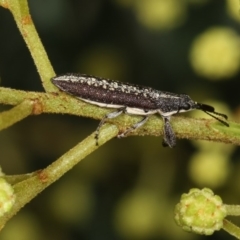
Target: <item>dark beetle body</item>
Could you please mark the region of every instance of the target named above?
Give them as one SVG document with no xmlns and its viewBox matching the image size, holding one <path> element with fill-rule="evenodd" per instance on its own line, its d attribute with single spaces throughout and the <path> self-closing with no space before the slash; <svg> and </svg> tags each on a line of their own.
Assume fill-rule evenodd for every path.
<svg viewBox="0 0 240 240">
<path fill-rule="evenodd" d="M 219 115 L 227 120 L 227 116 L 223 114 L 215 112 L 213 107 L 195 102 L 187 95 L 183 94 L 176 94 L 157 90 L 147 87 L 105 79 L 97 77 L 81 74 L 64 74 L 52 78 L 52 83 L 62 90 L 86 102 L 102 107 L 119 109 L 118 110 L 107 115 L 101 122 L 98 130 L 107 118 L 112 118 L 116 117 L 122 113 L 125 113 L 144 116 L 143 120 L 133 126 L 124 133 L 120 134 L 120 136 L 124 136 L 131 131 L 143 125 L 147 120 L 149 115 L 158 113 L 163 117 L 164 123 L 164 145 L 172 147 L 176 144 L 175 135 L 170 124 L 170 116 L 177 113 L 197 109 L 203 110 L 203 111 L 212 116 L 224 124 L 228 126 L 226 122 L 211 114 Z"/>
<path fill-rule="evenodd" d="M 197 107 L 195 102 L 191 100 L 189 96 L 184 94 L 177 94 L 155 90 L 149 87 L 147 87 L 120 82 L 81 74 L 69 74 L 52 78 L 53 83 L 62 90 L 73 95 L 83 100 L 87 100 L 93 102 L 97 105 L 101 106 L 106 105 L 105 107 L 113 108 L 117 108 L 120 106 L 127 106 L 127 107 L 140 109 L 145 111 L 145 113 L 154 111 L 159 112 L 164 115 L 170 115 L 174 113 L 191 110 Z M 118 107 L 114 107 L 115 104 Z"/>
</svg>

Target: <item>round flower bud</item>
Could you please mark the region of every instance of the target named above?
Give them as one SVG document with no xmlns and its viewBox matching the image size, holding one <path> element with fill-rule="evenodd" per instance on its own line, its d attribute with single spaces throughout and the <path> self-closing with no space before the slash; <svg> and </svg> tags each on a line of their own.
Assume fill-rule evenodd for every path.
<svg viewBox="0 0 240 240">
<path fill-rule="evenodd" d="M 13 188 L 4 178 L 0 178 L 0 217 L 3 216 L 6 212 L 10 211 L 12 207 L 15 202 L 15 196 Z"/>
<path fill-rule="evenodd" d="M 180 201 L 176 206 L 175 211 L 175 219 L 176 223 L 184 229 L 184 230 L 194 232 L 199 234 L 210 235 L 215 231 L 221 229 L 223 224 L 223 220 L 226 216 L 227 212 L 226 213 L 226 208 L 219 196 L 213 194 L 213 192 L 209 189 L 205 188 L 201 190 L 197 189 L 191 189 L 188 194 L 183 194 Z"/>
</svg>

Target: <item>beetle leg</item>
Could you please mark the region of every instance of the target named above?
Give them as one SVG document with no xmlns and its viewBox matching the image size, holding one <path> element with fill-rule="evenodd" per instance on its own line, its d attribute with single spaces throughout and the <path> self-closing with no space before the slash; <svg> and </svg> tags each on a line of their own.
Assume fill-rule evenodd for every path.
<svg viewBox="0 0 240 240">
<path fill-rule="evenodd" d="M 167 146 L 171 148 L 175 146 L 176 144 L 176 137 L 174 132 L 171 126 L 170 122 L 170 118 L 168 117 L 163 117 L 164 125 L 164 126 L 163 143 L 161 144 L 165 147 L 167 147 Z"/>
</svg>

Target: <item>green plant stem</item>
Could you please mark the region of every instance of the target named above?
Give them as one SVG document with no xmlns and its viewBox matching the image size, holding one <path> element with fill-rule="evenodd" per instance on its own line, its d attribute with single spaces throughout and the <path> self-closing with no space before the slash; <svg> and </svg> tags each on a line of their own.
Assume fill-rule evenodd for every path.
<svg viewBox="0 0 240 240">
<path fill-rule="evenodd" d="M 4 129 L 10 126 L 23 119 L 32 114 L 33 106 L 33 102 L 29 100 L 26 100 L 24 101 L 18 105 L 7 111 L 1 112 L 0 115 L 0 130 Z"/>
<path fill-rule="evenodd" d="M 102 145 L 117 135 L 118 129 L 113 125 L 108 124 L 103 127 L 99 141 L 99 146 L 96 146 L 95 134 L 92 134 L 62 156 L 46 168 L 40 171 L 33 175 L 28 175 L 31 176 L 27 179 L 15 184 L 14 188 L 17 199 L 15 204 L 10 212 L 9 212 L 0 219 L 0 230 L 7 221 L 21 209 L 24 205 L 30 201 L 47 187 L 51 184 L 57 180 L 72 168 L 83 159 Z"/>
<path fill-rule="evenodd" d="M 240 239 L 240 228 L 236 226 L 236 225 L 225 219 L 224 220 L 223 225 L 223 229 L 231 235 L 237 238 L 238 239 Z"/>
<path fill-rule="evenodd" d="M 23 38 L 31 54 L 42 82 L 44 89 L 49 92 L 56 91 L 56 87 L 48 80 L 52 77 L 56 75 L 55 74 L 41 41 L 36 30 L 30 15 L 27 0 L 10 0 L 4 1 L 0 0 L 0 4 L 6 3 L 4 6 L 8 8 L 12 12 L 13 16 Z"/>
<path fill-rule="evenodd" d="M 227 211 L 227 215 L 230 216 L 240 216 L 240 206 L 238 205 L 227 205 L 225 204 L 226 209 Z"/>
<path fill-rule="evenodd" d="M 99 120 L 112 110 L 101 108 L 84 102 L 63 93 L 46 93 L 28 92 L 4 88 L 0 88 L 0 103 L 15 105 L 19 104 L 26 99 L 34 100 L 36 108 L 41 110 L 37 113 L 56 113 L 69 114 L 93 118 Z M 240 125 L 229 121 L 230 127 L 226 127 L 212 119 L 205 120 L 201 119 L 187 118 L 175 116 L 177 117 L 172 117 L 172 126 L 178 138 L 183 138 L 199 140 L 207 140 L 216 142 L 231 143 L 236 145 L 240 145 Z M 158 116 L 152 116 L 146 124 L 136 131 L 134 131 L 129 135 L 148 135 L 159 136 L 163 134 L 162 130 L 163 126 L 162 119 Z M 115 119 L 108 119 L 107 122 L 112 123 L 118 126 L 120 132 L 124 131 L 142 118 L 138 116 L 134 116 L 122 115 Z"/>
</svg>

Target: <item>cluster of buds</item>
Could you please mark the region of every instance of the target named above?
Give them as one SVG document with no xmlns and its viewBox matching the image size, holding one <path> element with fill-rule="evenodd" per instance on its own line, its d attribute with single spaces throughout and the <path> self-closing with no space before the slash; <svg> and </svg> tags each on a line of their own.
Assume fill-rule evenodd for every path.
<svg viewBox="0 0 240 240">
<path fill-rule="evenodd" d="M 175 219 L 176 223 L 184 229 L 184 230 L 206 235 L 211 235 L 213 232 L 221 229 L 223 225 L 223 219 L 226 217 L 227 213 L 225 205 L 222 202 L 221 198 L 213 193 L 210 189 L 205 188 L 201 190 L 197 189 L 191 189 L 188 194 L 183 194 L 180 201 L 176 206 L 175 211 Z"/>
</svg>

